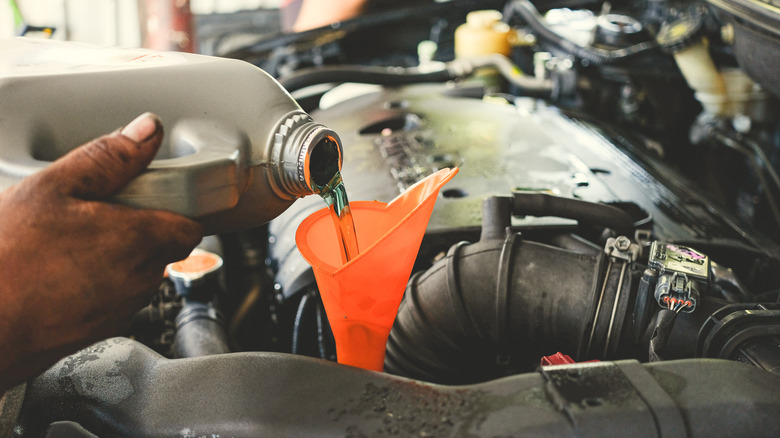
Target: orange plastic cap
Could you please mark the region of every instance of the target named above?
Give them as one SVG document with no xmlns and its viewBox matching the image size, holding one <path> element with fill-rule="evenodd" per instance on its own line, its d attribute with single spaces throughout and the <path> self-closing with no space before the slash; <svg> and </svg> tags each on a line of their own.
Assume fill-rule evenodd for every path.
<svg viewBox="0 0 780 438">
<path fill-rule="evenodd" d="M 185 282 L 190 283 L 206 276 L 211 273 L 220 269 L 223 263 L 222 259 L 219 255 L 203 250 L 196 248 L 191 253 L 186 259 L 173 263 L 169 264 L 166 269 L 166 274 L 171 277 L 179 278 L 185 280 Z"/>
</svg>

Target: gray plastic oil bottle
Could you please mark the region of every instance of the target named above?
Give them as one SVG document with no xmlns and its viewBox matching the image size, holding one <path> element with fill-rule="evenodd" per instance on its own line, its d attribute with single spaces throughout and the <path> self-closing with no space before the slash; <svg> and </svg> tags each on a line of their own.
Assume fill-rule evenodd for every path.
<svg viewBox="0 0 780 438">
<path fill-rule="evenodd" d="M 338 136 L 331 130 L 314 122 L 273 78 L 258 68 L 243 61 L 172 52 L 105 48 L 45 40 L 15 38 L 0 41 L 0 190 L 43 168 L 72 149 L 96 137 L 116 130 L 142 113 L 150 111 L 160 115 L 166 130 L 164 144 L 149 169 L 114 197 L 116 201 L 133 206 L 168 210 L 201 220 L 210 234 L 258 226 L 277 216 L 297 198 L 315 192 L 317 186 L 323 186 L 341 166 L 342 150 Z"/>
</svg>

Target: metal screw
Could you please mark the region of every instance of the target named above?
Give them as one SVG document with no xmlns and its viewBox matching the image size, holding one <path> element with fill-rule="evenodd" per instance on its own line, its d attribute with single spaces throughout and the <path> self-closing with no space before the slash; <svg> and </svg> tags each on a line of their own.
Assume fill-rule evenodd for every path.
<svg viewBox="0 0 780 438">
<path fill-rule="evenodd" d="M 614 245 L 617 250 L 622 251 L 627 251 L 630 247 L 631 244 L 630 239 L 625 236 L 619 236 L 615 241 Z"/>
</svg>

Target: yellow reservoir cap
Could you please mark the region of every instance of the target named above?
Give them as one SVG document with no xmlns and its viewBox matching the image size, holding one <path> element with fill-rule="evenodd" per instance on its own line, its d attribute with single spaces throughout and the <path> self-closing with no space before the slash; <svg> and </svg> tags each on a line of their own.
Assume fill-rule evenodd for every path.
<svg viewBox="0 0 780 438">
<path fill-rule="evenodd" d="M 512 45 L 517 38 L 515 33 L 507 24 L 502 22 L 502 13 L 496 10 L 481 10 L 470 12 L 467 16 L 467 21 L 455 30 L 455 51 L 456 57 L 462 57 L 486 55 L 498 53 L 508 56 L 511 54 Z"/>
</svg>

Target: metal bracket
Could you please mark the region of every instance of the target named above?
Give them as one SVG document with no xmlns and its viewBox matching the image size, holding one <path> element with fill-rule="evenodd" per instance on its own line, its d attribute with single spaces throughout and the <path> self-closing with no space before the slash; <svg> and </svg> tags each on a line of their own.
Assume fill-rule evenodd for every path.
<svg viewBox="0 0 780 438">
<path fill-rule="evenodd" d="M 628 262 L 633 262 L 637 260 L 641 252 L 641 247 L 633 242 L 626 236 L 620 236 L 616 238 L 611 237 L 607 240 L 604 251 L 610 258 L 624 260 Z"/>
</svg>

